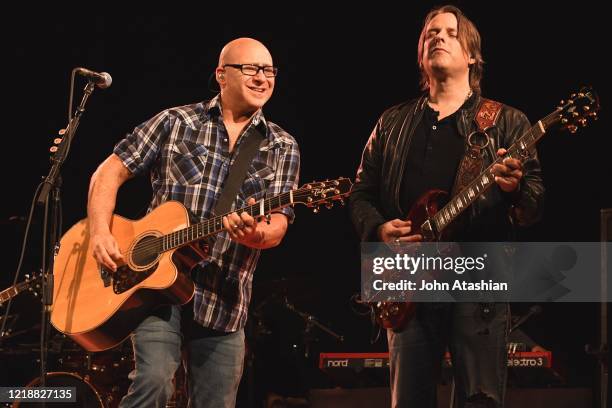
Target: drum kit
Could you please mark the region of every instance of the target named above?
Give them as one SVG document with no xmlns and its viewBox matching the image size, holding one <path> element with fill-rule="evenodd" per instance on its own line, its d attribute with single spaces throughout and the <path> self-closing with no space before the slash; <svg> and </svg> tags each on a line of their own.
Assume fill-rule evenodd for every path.
<svg viewBox="0 0 612 408">
<path fill-rule="evenodd" d="M 130 341 L 126 341 L 115 348 L 96 353 L 88 352 L 64 335 L 54 331 L 47 345 L 47 365 L 46 386 L 55 387 L 75 387 L 77 403 L 65 403 L 71 407 L 94 407 L 113 408 L 118 406 L 121 399 L 127 392 L 129 386 L 128 373 L 134 369 L 133 355 Z M 17 312 L 5 316 L 4 303 L 19 293 L 26 292 L 37 298 L 38 282 L 36 278 L 29 278 L 23 282 L 0 292 L 0 323 L 4 329 L 0 334 L 0 358 L 3 364 L 3 374 L 0 381 L 3 386 L 35 387 L 40 385 L 40 342 L 36 341 L 40 330 L 40 325 L 37 321 L 39 306 L 31 303 L 38 303 L 39 299 L 33 300 L 32 296 L 15 299 L 16 303 L 14 308 Z M 42 405 L 38 403 L 22 402 L 13 404 L 14 407 L 26 408 Z M 64 404 L 53 403 L 53 407 L 60 407 Z"/>
<path fill-rule="evenodd" d="M 306 282 L 296 278 L 277 280 L 259 284 L 257 289 L 261 302 L 255 302 L 249 315 L 247 352 L 245 356 L 245 387 L 250 390 L 247 397 L 250 407 L 254 397 L 253 390 L 258 386 L 253 379 L 253 355 L 258 354 L 258 367 L 269 365 L 270 361 L 278 360 L 279 347 L 289 351 L 285 357 L 287 367 L 292 366 L 293 360 L 300 361 L 310 359 L 312 345 L 317 342 L 315 331 L 323 333 L 342 343 L 343 338 L 324 325 L 315 317 L 298 309 L 288 298 L 297 299 L 305 292 Z M 135 368 L 131 341 L 127 340 L 116 347 L 102 352 L 89 352 L 65 335 L 50 328 L 52 332 L 47 343 L 47 364 L 46 387 L 75 387 L 77 403 L 52 403 L 53 407 L 96 407 L 111 408 L 118 407 L 121 400 L 128 390 L 130 383 L 128 375 Z M 40 387 L 40 329 L 39 314 L 40 300 L 37 296 L 38 280 L 34 277 L 26 280 L 18 289 L 14 286 L 0 292 L 0 322 L 5 330 L 0 332 L 0 360 L 3 368 L 0 372 L 0 386 Z M 188 406 L 185 370 L 181 367 L 177 371 L 174 379 L 175 391 L 165 408 Z M 5 316 L 7 300 L 16 297 L 16 293 L 26 293 L 31 296 L 20 296 L 15 301 L 12 314 Z M 39 407 L 40 403 L 23 402 L 13 404 L 14 407 Z M 268 355 L 268 343 L 273 345 L 275 357 Z M 286 371 L 279 364 L 278 375 Z"/>
<path fill-rule="evenodd" d="M 60 334 L 56 334 L 51 340 L 48 349 L 48 366 L 50 370 L 46 376 L 46 386 L 55 387 L 75 387 L 77 402 L 64 404 L 71 407 L 90 407 L 113 408 L 118 406 L 121 399 L 126 393 L 129 386 L 128 374 L 134 366 L 130 341 L 126 341 L 116 348 L 96 353 L 87 352 L 71 340 Z M 34 370 L 38 367 L 25 362 L 39 362 L 40 349 L 39 344 L 15 343 L 0 349 L 0 355 L 5 359 L 12 357 L 11 362 L 14 367 L 23 371 L 26 366 L 34 377 L 26 384 L 12 384 L 16 386 L 37 387 L 41 383 L 39 373 Z M 23 402 L 12 405 L 16 407 L 29 407 L 40 406 L 40 403 L 29 403 Z M 61 407 L 63 404 L 53 403 L 53 407 Z"/>
</svg>

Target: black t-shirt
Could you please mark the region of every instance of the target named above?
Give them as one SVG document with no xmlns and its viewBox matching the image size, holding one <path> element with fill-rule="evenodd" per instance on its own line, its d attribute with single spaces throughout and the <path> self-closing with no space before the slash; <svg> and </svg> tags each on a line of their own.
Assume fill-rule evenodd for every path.
<svg viewBox="0 0 612 408">
<path fill-rule="evenodd" d="M 401 184 L 400 197 L 400 205 L 405 215 L 421 195 L 432 189 L 438 189 L 450 192 L 453 186 L 460 161 L 465 149 L 465 141 L 457 129 L 457 115 L 459 110 L 438 122 L 437 118 L 439 114 L 427 105 L 421 121 L 416 128 L 411 140 Z"/>
</svg>

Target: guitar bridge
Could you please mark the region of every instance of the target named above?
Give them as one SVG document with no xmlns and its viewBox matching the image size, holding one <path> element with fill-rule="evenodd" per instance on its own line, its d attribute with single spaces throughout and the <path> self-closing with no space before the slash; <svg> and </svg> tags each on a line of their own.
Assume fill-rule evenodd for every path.
<svg viewBox="0 0 612 408">
<path fill-rule="evenodd" d="M 153 273 L 157 269 L 158 263 L 155 263 L 148 269 L 140 271 L 135 271 L 131 269 L 126 265 L 120 266 L 117 271 L 113 275 L 113 290 L 115 294 L 120 294 L 129 290 L 143 281 Z"/>
</svg>

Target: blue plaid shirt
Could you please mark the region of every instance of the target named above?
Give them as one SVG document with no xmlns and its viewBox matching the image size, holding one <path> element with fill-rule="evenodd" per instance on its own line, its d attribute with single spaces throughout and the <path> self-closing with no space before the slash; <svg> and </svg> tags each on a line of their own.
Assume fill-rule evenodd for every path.
<svg viewBox="0 0 612 408">
<path fill-rule="evenodd" d="M 223 123 L 220 95 L 209 101 L 168 109 L 160 113 L 137 127 L 114 147 L 114 152 L 133 175 L 139 175 L 150 172 L 153 191 L 153 196 L 149 211 L 164 202 L 174 200 L 181 202 L 201 220 L 210 218 L 233 160 L 240 147 L 241 137 L 237 142 L 232 153 L 229 152 L 228 134 Z M 202 262 L 203 267 L 210 261 L 218 266 L 216 276 L 206 276 L 206 282 L 196 284 L 196 291 L 194 299 L 194 319 L 205 327 L 227 332 L 233 332 L 244 327 L 251 295 L 253 273 L 261 251 L 233 242 L 225 231 L 211 238 L 210 257 Z M 232 209 L 244 207 L 248 198 L 252 197 L 258 201 L 264 198 L 271 197 L 298 187 L 300 157 L 297 143 L 293 137 L 275 124 L 266 120 L 260 109 L 253 117 L 245 132 L 252 126 L 257 126 L 265 137 L 247 172 L 247 176 L 233 204 Z M 290 206 L 278 211 L 284 213 L 292 223 L 295 214 Z"/>
</svg>

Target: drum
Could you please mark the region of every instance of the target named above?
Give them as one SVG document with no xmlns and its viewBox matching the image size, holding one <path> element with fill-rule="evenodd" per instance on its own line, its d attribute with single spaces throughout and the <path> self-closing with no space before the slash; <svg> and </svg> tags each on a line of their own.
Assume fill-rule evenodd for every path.
<svg viewBox="0 0 612 408">
<path fill-rule="evenodd" d="M 106 386 L 113 385 L 128 381 L 128 375 L 134 368 L 134 361 L 133 359 L 131 345 L 128 343 L 131 347 L 120 346 L 116 348 L 102 352 L 94 353 L 89 357 L 89 362 L 87 374 L 89 375 L 93 383 L 97 386 L 102 385 Z"/>
<path fill-rule="evenodd" d="M 47 404 L 48 407 L 59 408 L 94 407 L 104 408 L 100 395 L 96 389 L 87 381 L 75 374 L 63 372 L 52 372 L 47 374 L 46 382 L 46 386 L 53 387 L 76 387 L 76 402 L 56 403 L 57 402 Z M 27 408 L 40 407 L 43 405 L 38 402 L 16 402 L 13 407 Z M 28 387 L 36 387 L 40 385 L 40 377 L 37 377 L 25 386 Z"/>
<path fill-rule="evenodd" d="M 128 374 L 134 369 L 134 363 L 132 353 L 131 344 L 126 341 L 126 345 L 122 345 L 113 349 L 94 353 L 88 352 L 80 348 L 76 350 L 67 350 L 61 354 L 57 361 L 56 371 L 79 373 L 80 376 L 89 380 L 97 387 L 102 386 L 111 386 L 116 385 L 120 382 L 127 381 Z"/>
</svg>

